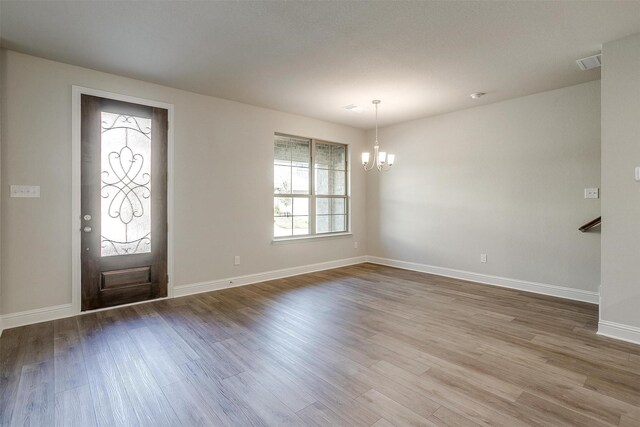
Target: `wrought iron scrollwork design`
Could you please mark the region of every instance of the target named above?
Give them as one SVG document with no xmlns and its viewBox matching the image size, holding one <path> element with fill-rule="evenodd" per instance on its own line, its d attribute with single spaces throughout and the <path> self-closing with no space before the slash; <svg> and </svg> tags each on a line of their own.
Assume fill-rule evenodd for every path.
<svg viewBox="0 0 640 427">
<path fill-rule="evenodd" d="M 110 255 L 123 255 L 144 252 L 149 252 L 151 241 L 150 236 L 150 224 L 146 227 L 149 231 L 141 236 L 129 236 L 130 232 L 129 228 L 133 221 L 145 215 L 145 201 L 151 198 L 151 176 L 149 172 L 145 172 L 145 163 L 147 159 L 130 145 L 130 132 L 135 132 L 138 137 L 143 136 L 150 144 L 151 128 L 140 124 L 139 118 L 127 115 L 103 114 L 103 118 L 110 117 L 109 122 L 102 120 L 102 134 L 120 129 L 124 130 L 123 144 L 120 148 L 109 151 L 105 159 L 103 154 L 101 178 L 101 197 L 108 203 L 107 210 L 102 213 L 115 220 L 119 220 L 124 228 L 124 233 L 120 233 L 120 237 L 101 235 L 102 251 Z"/>
</svg>

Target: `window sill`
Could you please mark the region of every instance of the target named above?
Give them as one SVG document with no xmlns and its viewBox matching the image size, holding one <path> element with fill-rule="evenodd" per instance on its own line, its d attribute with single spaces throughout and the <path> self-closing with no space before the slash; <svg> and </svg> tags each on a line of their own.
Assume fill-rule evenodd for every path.
<svg viewBox="0 0 640 427">
<path fill-rule="evenodd" d="M 308 242 L 316 240 L 324 240 L 329 239 L 346 238 L 354 236 L 351 232 L 343 232 L 341 233 L 335 233 L 316 235 L 311 235 L 295 237 L 291 237 L 273 238 L 271 244 L 274 245 L 289 244 L 299 242 Z"/>
</svg>

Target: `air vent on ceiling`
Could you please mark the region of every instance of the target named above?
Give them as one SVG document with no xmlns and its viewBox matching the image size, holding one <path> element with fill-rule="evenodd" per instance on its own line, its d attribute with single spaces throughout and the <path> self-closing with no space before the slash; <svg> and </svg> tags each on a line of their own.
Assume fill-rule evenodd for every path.
<svg viewBox="0 0 640 427">
<path fill-rule="evenodd" d="M 353 104 L 351 104 L 344 107 L 346 110 L 359 113 L 367 110 L 366 109 L 366 108 Z"/>
<path fill-rule="evenodd" d="M 588 70 L 600 67 L 602 63 L 601 60 L 601 54 L 597 54 L 595 55 L 580 59 L 576 61 L 581 70 L 585 71 Z"/>
</svg>

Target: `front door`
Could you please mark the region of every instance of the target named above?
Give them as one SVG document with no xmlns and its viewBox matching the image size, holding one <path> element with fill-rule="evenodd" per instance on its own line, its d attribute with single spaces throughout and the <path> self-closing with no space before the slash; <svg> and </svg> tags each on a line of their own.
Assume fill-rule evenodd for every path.
<svg viewBox="0 0 640 427">
<path fill-rule="evenodd" d="M 164 109 L 85 95 L 81 97 L 81 165 L 82 253 L 81 257 L 82 311 L 159 298 L 167 295 L 167 144 L 168 112 Z"/>
</svg>

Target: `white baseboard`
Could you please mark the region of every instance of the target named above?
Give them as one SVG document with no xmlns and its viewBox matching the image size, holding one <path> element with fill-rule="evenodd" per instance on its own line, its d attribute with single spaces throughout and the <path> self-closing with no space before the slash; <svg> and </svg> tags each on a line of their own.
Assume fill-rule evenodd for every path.
<svg viewBox="0 0 640 427">
<path fill-rule="evenodd" d="M 520 290 L 598 304 L 598 293 L 545 284 L 500 277 L 415 263 L 369 256 L 356 257 L 271 271 L 179 286 L 173 287 L 173 297 L 177 297 L 256 283 L 308 273 L 368 262 L 449 277 Z M 80 314 L 74 311 L 72 304 L 61 305 L 8 314 L 0 316 L 0 334 L 5 329 L 64 318 Z M 628 331 L 625 326 L 621 325 L 622 330 Z"/>
<path fill-rule="evenodd" d="M 2 315 L 0 321 L 4 329 L 6 329 L 38 323 L 72 316 L 76 314 L 71 303 L 48 307 L 13 313 Z"/>
<path fill-rule="evenodd" d="M 254 274 L 179 286 L 173 288 L 173 298 L 177 297 L 239 286 L 319 271 L 351 265 L 367 262 L 367 256 L 356 257 L 326 262 Z M 75 311 L 71 303 L 61 305 L 7 314 L 0 316 L 0 335 L 2 330 L 32 324 L 64 318 L 82 314 Z M 149 300 L 141 303 L 153 302 L 157 300 Z"/>
<path fill-rule="evenodd" d="M 635 344 L 640 344 L 640 328 L 617 323 L 603 320 L 599 321 L 597 334 L 620 340 L 626 341 Z"/>
<path fill-rule="evenodd" d="M 391 259 L 369 256 L 367 261 L 372 263 L 448 277 L 476 282 L 491 285 L 535 293 L 568 299 L 597 304 L 599 303 L 599 293 L 554 285 L 526 281 L 459 270 Z"/>
<path fill-rule="evenodd" d="M 241 286 L 303 274 L 363 263 L 367 262 L 367 256 L 356 257 L 302 266 L 270 271 L 266 272 L 211 281 L 178 286 L 173 288 L 173 296 L 177 297 L 200 293 Z"/>
</svg>

